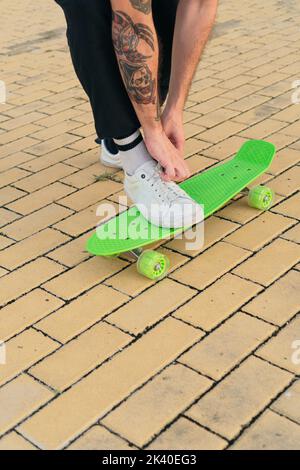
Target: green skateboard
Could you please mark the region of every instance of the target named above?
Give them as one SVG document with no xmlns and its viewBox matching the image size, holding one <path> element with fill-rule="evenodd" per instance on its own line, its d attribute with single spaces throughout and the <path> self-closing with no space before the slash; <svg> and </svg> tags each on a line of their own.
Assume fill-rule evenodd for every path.
<svg viewBox="0 0 300 470">
<path fill-rule="evenodd" d="M 249 205 L 260 210 L 268 210 L 272 204 L 274 197 L 273 191 L 265 186 L 257 186 L 248 191 L 247 186 L 267 170 L 271 163 L 276 151 L 274 145 L 265 141 L 251 140 L 244 144 L 234 158 L 224 163 L 214 167 L 181 183 L 182 189 L 198 203 L 203 205 L 204 211 L 204 218 L 210 216 L 240 192 L 247 192 Z M 150 250 L 140 250 L 145 246 L 158 241 L 171 238 L 185 231 L 191 227 L 168 229 L 151 225 L 140 213 L 136 207 L 132 207 L 98 227 L 96 233 L 91 236 L 87 242 L 87 249 L 91 254 L 99 256 L 110 257 L 129 252 L 137 258 L 137 269 L 139 273 L 151 279 L 160 279 L 167 274 L 170 263 L 166 256 L 158 252 Z"/>
</svg>

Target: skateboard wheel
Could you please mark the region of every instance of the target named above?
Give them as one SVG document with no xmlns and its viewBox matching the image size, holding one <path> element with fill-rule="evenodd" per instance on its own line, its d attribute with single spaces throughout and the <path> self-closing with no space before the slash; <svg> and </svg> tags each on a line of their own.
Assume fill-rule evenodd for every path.
<svg viewBox="0 0 300 470">
<path fill-rule="evenodd" d="M 249 191 L 248 198 L 248 202 L 249 206 L 257 209 L 266 211 L 270 208 L 274 200 L 274 194 L 273 190 L 266 186 L 265 186 L 260 185 L 253 188 Z"/>
<path fill-rule="evenodd" d="M 137 264 L 137 271 L 142 275 L 152 280 L 158 280 L 163 278 L 167 274 L 170 264 L 168 257 L 158 252 L 151 250 L 147 250 L 142 253 L 138 259 Z"/>
</svg>

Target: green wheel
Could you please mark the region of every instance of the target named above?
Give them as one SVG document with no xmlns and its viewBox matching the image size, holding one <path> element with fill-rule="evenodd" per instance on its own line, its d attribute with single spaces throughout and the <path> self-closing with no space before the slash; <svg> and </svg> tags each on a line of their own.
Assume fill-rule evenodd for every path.
<svg viewBox="0 0 300 470">
<path fill-rule="evenodd" d="M 265 211 L 269 209 L 271 206 L 274 200 L 274 194 L 273 190 L 266 186 L 265 186 L 260 185 L 253 188 L 249 191 L 248 198 L 248 202 L 249 206 L 257 209 Z"/>
<path fill-rule="evenodd" d="M 152 280 L 158 280 L 163 278 L 167 274 L 170 264 L 168 257 L 158 252 L 151 250 L 145 250 L 139 257 L 137 263 L 137 271 L 142 275 Z"/>
</svg>

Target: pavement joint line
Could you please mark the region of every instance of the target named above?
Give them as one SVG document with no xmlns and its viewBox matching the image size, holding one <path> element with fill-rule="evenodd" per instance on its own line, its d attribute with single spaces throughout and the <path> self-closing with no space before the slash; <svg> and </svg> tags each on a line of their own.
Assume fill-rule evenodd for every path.
<svg viewBox="0 0 300 470">
<path fill-rule="evenodd" d="M 198 422 L 191 417 L 187 415 L 182 414 L 178 416 L 186 419 L 192 423 L 216 436 L 227 442 L 229 442 L 227 437 L 224 436 L 218 433 L 211 429 L 207 426 Z"/>
<path fill-rule="evenodd" d="M 254 294 L 253 296 L 246 301 L 243 305 L 239 307 L 229 314 L 215 326 L 213 327 L 209 330 L 205 330 L 202 328 L 198 326 L 196 326 L 186 320 L 184 320 L 180 318 L 178 318 L 172 314 L 173 318 L 175 318 L 180 321 L 201 331 L 205 333 L 205 334 L 206 335 L 199 339 L 199 343 L 207 336 L 211 334 L 222 326 L 229 320 L 234 317 L 234 316 L 240 312 L 244 313 L 248 313 L 242 310 L 247 304 L 257 297 L 258 294 Z M 278 325 L 274 325 L 270 322 L 264 321 L 264 323 L 268 323 L 270 325 L 275 326 L 279 329 Z M 258 317 L 252 316 L 257 320 L 262 320 Z M 259 293 L 263 293 L 263 288 Z M 224 276 L 224 278 L 227 274 L 227 272 Z M 231 274 L 234 275 L 236 274 Z M 251 316 L 253 315 L 248 315 Z"/>
<path fill-rule="evenodd" d="M 113 323 L 108 321 L 106 316 L 104 319 L 103 317 L 101 321 L 97 322 L 97 324 L 102 322 L 111 327 L 115 328 L 121 332 L 126 334 L 127 335 L 131 336 L 132 339 L 140 339 L 136 337 L 138 336 L 125 329 L 120 326 L 117 325 Z M 119 306 L 116 310 L 119 308 L 120 308 Z M 143 333 L 146 334 L 146 332 Z"/>
<path fill-rule="evenodd" d="M 41 333 L 44 337 L 49 339 L 58 344 L 59 346 L 59 348 L 52 351 L 48 354 L 50 355 L 54 354 L 58 349 L 60 349 L 68 343 L 63 343 L 57 339 L 51 336 L 51 335 L 35 326 L 35 324 L 30 325 L 32 326 L 26 328 L 24 331 L 31 329 L 35 330 L 36 332 Z M 47 356 L 43 356 L 43 358 L 37 362 L 41 362 L 45 357 L 49 357 Z M 34 366 L 32 364 L 28 370 L 32 367 Z M 33 364 L 36 365 L 37 363 Z M 20 332 L 19 334 L 21 334 Z M 16 336 L 18 336 L 17 334 Z"/>
<path fill-rule="evenodd" d="M 151 438 L 151 439 L 146 442 L 142 447 L 143 449 L 148 446 L 162 433 L 166 430 L 173 424 L 177 421 L 178 417 L 177 415 L 175 418 L 174 418 L 163 427 L 159 432 L 154 434 Z M 213 389 L 214 382 L 212 382 L 211 386 L 205 391 L 200 393 L 191 403 L 180 412 L 180 415 L 182 415 L 196 403 L 207 393 Z M 185 367 L 185 365 L 181 363 L 181 366 Z M 206 377 L 201 374 L 198 374 L 204 376 L 202 377 Z"/>
<path fill-rule="evenodd" d="M 28 370 L 23 371 L 20 375 L 24 374 L 31 377 L 34 381 L 42 385 L 48 389 L 49 390 L 55 393 L 55 397 L 56 396 L 61 393 L 59 391 L 54 388 L 49 384 L 48 384 L 39 378 L 35 376 L 27 369 Z M 48 401 L 47 402 L 48 404 Z"/>
<path fill-rule="evenodd" d="M 189 365 L 182 362 L 180 362 L 180 357 L 176 359 L 175 363 L 185 367 L 190 370 L 196 373 L 200 376 L 204 377 L 211 381 L 213 382 L 211 383 L 216 383 L 217 381 L 213 378 L 207 374 L 203 373 Z M 195 400 L 198 401 L 198 400 L 199 399 Z M 207 391 L 209 391 L 208 389 Z"/>
<path fill-rule="evenodd" d="M 35 214 L 41 210 L 46 208 L 52 205 L 56 205 L 60 206 L 60 204 L 58 204 L 55 202 L 50 202 L 50 203 L 41 208 L 37 209 L 29 214 L 23 216 L 23 218 L 31 216 L 34 214 Z M 69 217 L 76 214 L 76 213 L 73 209 L 67 208 L 72 212 L 73 210 L 73 214 L 69 214 L 61 219 L 57 222 L 54 222 L 54 224 L 60 223 L 61 222 L 65 220 Z M 16 222 L 17 222 L 18 219 L 17 219 L 10 222 L 1 228 L 2 229 L 4 229 Z M 32 236 L 34 234 L 30 234 L 29 236 L 17 241 L 21 241 L 26 239 Z M 42 229 L 35 232 L 33 233 L 35 234 L 40 232 L 45 229 Z M 50 225 L 46 228 L 50 228 L 52 226 Z"/>
<path fill-rule="evenodd" d="M 283 234 L 284 236 L 284 233 L 280 235 L 279 238 L 279 239 L 292 242 L 293 243 L 297 245 L 300 245 L 300 242 L 287 239 L 282 236 Z M 299 224 L 295 223 L 297 224 L 295 224 L 290 228 L 293 228 L 297 226 Z M 288 233 L 288 230 L 287 231 Z M 295 269 L 295 266 L 294 267 Z"/>
<path fill-rule="evenodd" d="M 269 364 L 282 370 L 282 371 L 290 373 L 295 378 L 299 378 L 300 376 L 300 375 L 295 373 L 288 369 L 284 367 L 272 362 L 272 361 L 258 355 L 257 354 L 257 350 L 252 354 L 257 358 L 260 359 Z M 280 329 L 276 331 L 277 334 L 271 337 L 270 337 L 268 341 L 272 339 L 274 336 L 274 338 L 281 333 L 282 330 Z M 261 344 L 260 347 L 267 343 L 267 340 L 266 342 Z M 296 317 L 298 315 L 297 313 Z M 256 348 L 258 349 L 260 348 Z M 294 318 L 295 320 L 295 317 Z"/>
<path fill-rule="evenodd" d="M 193 107 L 200 104 L 199 98 L 197 101 L 196 96 L 201 90 L 199 87 L 203 78 L 205 84 L 203 90 L 209 90 L 204 94 L 204 99 L 200 102 L 204 103 L 217 98 L 222 98 L 226 93 L 234 95 L 234 99 L 228 98 L 226 105 L 220 104 L 218 109 L 224 107 L 230 109 L 233 103 L 238 102 L 248 96 L 251 101 L 251 94 L 265 96 L 266 102 L 262 105 L 256 107 L 257 110 L 266 105 L 270 107 L 270 111 L 267 116 L 262 117 L 262 121 L 270 119 L 283 123 L 283 128 L 279 130 L 278 143 L 278 150 L 287 149 L 297 150 L 295 141 L 299 141 L 299 137 L 285 136 L 285 132 L 286 126 L 291 126 L 294 122 L 281 121 L 276 117 L 283 109 L 292 110 L 292 104 L 285 105 L 289 99 L 287 90 L 281 91 L 287 87 L 287 81 L 292 82 L 292 80 L 297 78 L 295 70 L 297 69 L 291 64 L 296 64 L 300 61 L 297 57 L 299 50 L 299 32 L 295 30 L 296 24 L 295 17 L 292 22 L 292 17 L 288 18 L 289 23 L 282 19 L 283 11 L 290 11 L 283 6 L 274 10 L 274 21 L 276 24 L 276 29 L 273 33 L 268 26 L 266 31 L 262 31 L 263 21 L 258 21 L 256 28 L 251 24 L 247 30 L 250 38 L 255 36 L 255 40 L 250 45 L 242 41 L 241 45 L 235 46 L 237 40 L 240 34 L 240 28 L 235 28 L 232 33 L 228 33 L 221 37 L 211 42 L 211 54 L 208 58 L 205 54 L 202 66 L 202 71 L 195 81 L 195 87 L 189 97 L 187 105 L 187 112 L 194 113 Z M 69 90 L 74 89 L 77 96 L 79 85 L 74 85 L 74 76 L 70 68 L 62 72 L 58 70 L 59 66 L 58 62 L 49 75 L 48 80 L 50 79 L 49 86 L 46 86 L 46 76 L 44 81 L 42 78 L 43 88 L 47 89 L 48 94 L 41 99 L 34 98 L 35 94 L 37 79 L 36 80 L 37 73 L 34 63 L 24 65 L 22 71 L 17 73 L 13 66 L 10 72 L 17 77 L 12 80 L 12 86 L 14 89 L 14 99 L 22 101 L 25 96 L 23 92 L 28 93 L 32 93 L 32 98 L 27 108 L 25 108 L 27 113 L 31 109 L 34 111 L 48 110 L 47 106 L 51 107 L 50 113 L 43 113 L 45 117 L 52 117 L 53 119 L 48 122 L 53 122 L 55 118 L 55 109 L 58 111 L 61 102 L 68 106 L 68 99 L 70 99 Z M 64 233 L 68 238 L 69 239 L 54 248 L 40 256 L 60 264 L 64 267 L 66 272 L 88 260 L 92 259 L 91 255 L 88 259 L 76 261 L 75 265 L 66 267 L 62 262 L 51 258 L 51 254 L 57 249 L 64 246 L 67 248 L 68 244 L 89 233 L 92 229 L 86 229 L 83 234 L 72 235 Z M 227 321 L 239 310 L 245 314 L 258 320 L 263 321 L 267 324 L 271 325 L 276 329 L 273 334 L 278 334 L 298 315 L 296 314 L 283 325 L 274 325 L 270 322 L 243 311 L 243 309 L 252 299 L 247 299 L 244 306 L 228 316 L 212 330 L 204 334 L 203 340 L 209 336 L 214 331 L 220 327 L 222 323 Z M 78 127 L 86 132 L 85 127 L 90 124 L 87 112 L 86 99 L 78 97 L 77 101 L 70 102 L 73 106 L 63 107 L 62 112 L 66 111 L 69 109 L 74 109 L 81 112 L 81 122 L 80 119 Z M 75 143 L 63 146 L 72 150 L 73 156 L 80 155 L 90 150 L 90 144 L 88 144 L 90 137 L 82 135 L 80 139 L 76 139 Z M 285 217 L 287 221 L 294 221 L 291 226 L 283 230 L 264 245 L 257 250 L 250 250 L 254 255 L 274 241 L 274 239 L 285 240 L 284 236 L 292 227 L 296 227 L 297 221 L 297 217 L 291 217 L 287 214 L 283 214 L 279 213 L 280 216 Z M 248 280 L 253 284 L 257 284 L 261 290 L 256 294 L 259 295 L 266 290 L 280 279 L 286 276 L 287 272 L 299 272 L 300 266 L 297 261 L 291 268 L 291 266 L 277 277 L 278 272 L 272 282 L 264 286 L 252 280 Z M 236 275 L 233 271 L 246 260 L 239 264 L 213 281 L 213 282 L 202 289 L 197 289 L 189 285 L 173 279 L 169 277 L 173 282 L 177 282 L 178 285 L 184 285 L 195 290 L 195 296 L 204 291 L 228 273 L 241 279 L 245 279 L 245 277 Z M 13 119 L 25 115 L 25 112 L 21 115 L 22 105 L 17 105 L 12 103 L 7 106 L 5 111 L 7 119 Z M 191 257 L 171 248 L 167 248 L 174 253 L 179 253 L 185 257 L 184 262 L 176 267 L 173 272 L 185 265 L 193 259 L 200 257 L 203 252 L 198 253 L 195 257 Z M 61 298 L 62 304 L 56 311 L 75 300 L 79 297 L 84 295 L 96 286 L 93 286 L 85 291 L 81 292 L 71 299 L 65 299 Z M 192 123 L 191 129 L 193 130 L 197 117 L 204 116 L 208 113 L 200 113 L 187 115 L 187 119 L 185 124 Z M 287 196 L 283 195 L 282 201 L 278 201 L 270 211 L 276 214 L 277 206 L 283 202 L 288 200 L 294 196 L 294 191 Z M 62 63 L 62 52 L 67 54 L 67 47 L 60 48 L 56 45 L 51 53 L 60 55 L 60 63 Z M 239 229 L 257 218 L 255 217 L 243 223 L 238 223 L 231 220 L 231 222 L 236 223 L 235 230 L 228 233 L 234 233 Z M 275 178 L 282 174 L 286 173 L 291 168 L 299 168 L 299 163 L 281 170 L 275 175 L 271 175 Z M 222 147 L 221 142 L 225 142 L 227 138 L 217 142 L 207 142 L 207 149 L 216 148 L 218 144 Z M 73 174 L 78 174 L 79 171 L 85 170 L 85 168 L 78 168 L 73 166 L 71 160 L 68 162 L 63 161 L 59 162 L 68 166 L 76 169 Z M 4 157 L 4 166 L 9 163 L 11 147 L 8 147 Z M 277 79 L 266 85 L 270 81 L 268 77 L 269 72 L 277 74 L 281 79 Z M 269 39 L 273 35 L 279 39 L 279 45 L 275 44 L 276 39 L 272 48 L 269 44 Z M 38 161 L 39 156 L 26 151 L 26 149 L 20 150 L 32 156 L 29 161 Z M 127 299 L 126 303 L 138 297 L 143 292 L 143 288 L 141 292 L 137 292 L 135 296 L 129 296 L 126 292 Z M 4 235 L 3 243 L 5 246 L 5 240 L 15 242 L 8 246 L 15 246 L 18 241 Z M 236 116 L 240 116 L 249 111 L 249 109 L 243 110 L 240 109 L 235 117 L 229 121 L 235 122 Z M 228 234 L 222 236 L 211 244 L 208 249 L 225 239 Z M 265 85 L 254 85 L 258 88 L 251 87 L 246 88 L 248 84 L 256 81 Z M 169 312 L 164 318 L 174 318 L 177 308 L 173 312 Z M 191 138 L 202 141 L 201 133 L 192 135 Z M 47 291 L 42 285 L 33 287 L 30 292 L 39 288 L 46 293 Z M 47 144 L 48 138 L 40 142 L 44 144 L 45 150 L 51 147 Z M 82 213 L 86 208 L 80 210 L 74 210 L 74 214 L 70 214 L 67 218 L 73 215 Z M 9 168 L 15 168 L 23 170 L 27 170 L 22 167 L 22 163 Z M 109 285 L 109 281 L 105 280 L 101 280 L 98 285 Z M 23 178 L 28 178 L 31 174 L 38 174 L 39 171 L 31 173 L 27 171 L 27 175 Z M 223 93 L 208 97 L 218 92 L 218 89 L 224 89 Z M 299 242 L 295 240 L 289 240 L 292 244 L 299 246 Z M 285 26 L 292 27 L 292 33 L 291 37 L 288 36 L 289 29 Z M 257 348 L 261 347 L 270 339 L 265 339 Z M 127 264 L 122 270 L 129 268 L 128 260 L 123 257 Z M 286 56 L 287 47 L 291 52 L 291 57 Z M 63 234 L 63 232 L 53 226 L 51 229 Z M 77 188 L 73 187 L 75 193 L 88 186 L 81 188 Z M 235 80 L 235 87 L 232 88 L 230 80 Z M 250 129 L 251 125 L 247 122 L 244 129 Z M 112 273 L 107 279 L 113 278 L 118 273 Z M 208 104 L 202 109 L 208 110 L 212 105 Z M 85 430 L 80 434 L 73 439 L 77 440 L 79 436 L 85 434 Z M 242 81 L 245 76 L 251 77 L 245 82 Z M 264 57 L 264 63 L 260 58 L 259 51 Z M 64 134 L 73 135 L 77 133 L 72 131 Z M 234 68 L 234 74 L 230 74 L 230 67 Z M 265 360 L 254 353 L 252 357 L 259 357 L 260 360 Z M 34 324 L 28 327 L 38 330 Z M 202 154 L 202 152 L 191 153 L 190 157 L 199 153 Z M 18 298 L 25 296 L 30 291 L 27 291 Z M 86 149 L 81 151 L 76 150 L 76 146 L 79 148 Z M 243 14 L 242 21 L 246 21 L 246 16 Z M 223 160 L 214 162 L 216 164 L 221 164 Z M 175 317 L 177 321 L 181 321 L 181 323 L 185 323 L 184 321 Z M 103 323 L 109 324 L 109 321 L 103 319 Z M 48 127 L 41 124 L 40 127 L 45 129 Z M 14 187 L 14 182 L 6 187 Z M 220 215 L 219 219 L 228 220 L 225 216 L 223 219 Z M 257 121 L 252 125 L 257 125 L 261 121 Z M 120 292 L 112 286 L 108 286 L 116 291 Z M 53 297 L 59 297 L 48 291 Z M 196 327 L 186 322 L 186 324 L 194 328 Z M 54 87 L 59 87 L 56 89 L 62 91 L 54 91 Z M 164 431 L 161 429 L 157 435 L 159 435 Z M 222 7 L 222 11 L 226 11 L 226 7 Z M 289 142 L 289 144 L 283 144 L 279 142 Z M 50 316 L 54 312 L 50 312 L 46 317 Z M 174 420 L 178 419 L 181 415 L 180 413 Z M 271 109 L 274 103 L 273 115 Z M 17 140 L 23 140 L 24 135 Z M 59 179 L 60 184 L 66 184 Z M 15 199 L 20 201 L 25 195 L 20 198 Z M 8 303 L 12 303 L 17 300 L 14 299 Z M 233 246 L 239 246 L 238 244 L 232 243 Z M 214 433 L 208 428 L 206 429 L 211 433 Z M 174 362 L 180 363 L 177 358 Z M 233 442 L 238 438 L 235 435 Z M 252 93 L 247 91 L 252 88 Z M 20 57 L 26 57 L 25 53 Z M 251 424 L 247 423 L 247 429 Z M 119 305 L 116 310 L 121 309 Z M 189 298 L 186 302 L 192 301 Z M 272 135 L 277 135 L 274 131 Z M 111 196 L 107 196 L 108 201 Z M 85 330 L 78 334 L 83 334 Z M 68 207 L 67 210 L 73 210 Z M 149 291 L 153 286 L 151 284 Z M 255 423 L 256 416 L 253 419 Z M 261 216 L 260 212 L 257 217 Z M 273 4 L 273 0 L 269 1 Z M 300 14 L 296 18 L 300 18 Z M 278 68 L 276 66 L 278 60 Z M 18 89 L 18 81 L 20 82 Z M 68 89 L 68 81 L 70 85 Z M 93 164 L 89 164 L 88 168 Z M 36 259 L 40 257 L 32 257 Z M 60 259 L 64 260 L 64 256 Z M 97 323 L 101 323 L 100 319 Z M 275 361 L 275 357 L 271 359 Z M 274 365 L 271 361 L 270 365 Z M 24 437 L 20 432 L 20 436 Z M 216 159 L 204 156 L 207 158 Z M 58 275 L 63 275 L 63 272 Z M 253 298 L 257 297 L 254 294 Z M 247 92 L 246 96 L 243 94 Z M 221 102 L 217 100 L 216 103 Z M 293 118 L 293 111 L 291 116 Z M 266 409 L 270 408 L 268 405 Z M 198 426 L 203 427 L 197 423 Z M 275 367 L 279 368 L 276 364 Z M 26 84 L 28 87 L 26 90 Z M 237 133 L 237 139 L 239 138 Z M 54 165 L 50 165 L 48 168 Z M 186 417 L 184 419 L 190 419 Z M 29 438 L 28 442 L 31 442 Z M 42 108 L 37 107 L 42 106 Z"/>
<path fill-rule="evenodd" d="M 293 374 L 291 371 L 271 362 L 268 360 L 256 355 L 256 353 L 262 346 L 266 344 L 272 339 L 279 335 L 282 330 L 292 321 L 299 315 L 299 312 L 297 313 L 291 318 L 285 322 L 282 326 L 276 325 L 249 314 L 246 312 L 242 311 L 242 313 L 252 317 L 276 328 L 273 333 L 272 333 L 248 354 L 242 359 L 234 367 L 224 374 L 220 380 L 218 381 L 208 376 L 206 376 L 216 383 L 216 386 L 228 376 L 250 357 L 254 356 L 284 371 Z M 203 341 L 221 326 L 222 326 L 239 312 L 239 309 L 236 311 L 221 322 L 214 328 L 207 332 L 208 331 L 203 330 L 206 334 L 202 337 L 185 351 L 188 352 Z M 175 360 L 182 364 L 180 361 L 180 356 Z M 190 366 L 186 366 L 193 370 L 195 370 Z M 200 375 L 204 375 L 199 370 Z M 252 300 L 251 298 L 249 302 Z"/>
<path fill-rule="evenodd" d="M 117 351 L 111 356 L 98 365 L 92 370 L 85 374 L 78 380 L 69 386 L 57 395 L 53 397 L 48 401 L 33 412 L 21 421 L 19 422 L 18 426 L 19 426 L 29 419 L 35 414 L 42 409 L 46 407 L 60 395 L 65 393 L 87 377 L 88 376 L 105 364 L 109 362 L 116 356 L 120 354 L 138 340 L 138 338 L 134 338 L 132 342 L 131 342 L 126 345 L 122 349 Z M 127 400 L 138 391 L 143 388 L 146 384 L 154 380 L 155 378 L 176 361 L 176 357 L 175 359 L 166 365 L 161 368 L 153 375 L 137 387 L 120 401 L 116 404 L 108 411 L 102 416 L 98 417 L 93 423 L 96 424 L 103 420 L 107 415 L 113 411 Z M 84 434 L 90 426 L 83 430 L 81 434 Z M 65 447 L 69 446 L 71 441 L 69 441 Z M 78 438 L 77 434 L 74 440 Z M 185 354 L 184 350 L 181 354 Z M 28 370 L 24 372 L 28 374 Z M 38 364 L 39 360 L 35 365 Z"/>
<path fill-rule="evenodd" d="M 196 291 L 194 296 L 185 301 L 177 307 L 170 311 L 163 317 L 162 317 L 156 322 L 152 324 L 147 326 L 140 332 L 136 334 L 128 332 L 130 331 L 125 329 L 124 329 L 112 322 L 107 319 L 111 314 L 111 313 L 107 314 L 106 316 L 102 318 L 106 323 L 111 325 L 112 326 L 116 327 L 125 333 L 130 335 L 138 339 L 139 338 L 148 333 L 149 330 L 155 328 L 158 324 L 162 322 L 166 319 L 170 317 L 174 318 L 172 315 L 174 313 L 180 308 L 182 307 L 199 294 Z M 124 307 L 125 305 L 130 303 L 133 299 L 129 299 L 126 303 L 116 309 L 117 310 Z M 192 326 L 198 330 L 204 331 L 200 328 L 194 326 L 194 325 L 190 325 L 188 326 Z M 148 290 L 154 286 L 152 286 L 148 287 L 144 292 Z M 181 320 L 176 318 L 175 318 L 176 320 Z M 139 297 L 140 293 L 139 295 L 135 298 Z M 163 280 L 159 281 L 162 282 Z"/>
<path fill-rule="evenodd" d="M 292 423 L 293 423 L 299 426 L 299 422 L 293 419 L 289 416 L 279 412 L 278 410 L 272 409 L 271 410 L 271 411 L 281 417 L 286 419 Z M 292 385 L 291 383 L 290 387 Z"/>
<path fill-rule="evenodd" d="M 36 448 L 36 450 L 42 450 L 42 449 L 32 442 L 25 436 L 24 436 L 20 433 L 18 429 L 14 428 L 15 429 L 11 429 L 11 431 L 13 430 L 18 436 L 22 438 L 27 442 Z M 6 435 L 4 433 L 4 435 L 2 437 Z M 7 432 L 6 434 L 8 434 Z"/>
<path fill-rule="evenodd" d="M 244 314 L 254 319 L 259 320 L 266 324 L 267 325 L 275 327 L 277 330 L 281 328 L 281 324 L 280 326 L 270 321 L 266 320 L 265 319 L 243 310 L 247 305 L 250 302 L 256 298 L 256 296 L 253 297 L 253 298 L 242 307 L 241 307 L 240 311 Z M 258 294 L 261 294 L 266 291 L 262 291 Z"/>
<path fill-rule="evenodd" d="M 272 405 L 283 393 L 288 390 L 293 382 L 292 378 L 288 385 L 284 387 L 281 391 L 277 393 L 275 397 L 271 398 L 271 399 L 267 405 L 246 424 L 248 425 L 243 426 L 238 434 L 234 436 L 234 437 L 230 442 L 226 450 L 235 442 L 239 439 L 244 432 L 251 427 L 251 425 L 259 419 Z"/>
</svg>

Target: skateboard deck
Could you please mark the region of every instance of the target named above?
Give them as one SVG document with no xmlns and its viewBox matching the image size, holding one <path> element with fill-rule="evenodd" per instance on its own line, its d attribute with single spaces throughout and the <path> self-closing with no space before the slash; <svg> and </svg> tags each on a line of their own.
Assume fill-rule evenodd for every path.
<svg viewBox="0 0 300 470">
<path fill-rule="evenodd" d="M 251 140 L 245 142 L 235 157 L 206 171 L 194 176 L 180 184 L 181 188 L 198 203 L 203 205 L 205 219 L 210 216 L 245 188 L 268 169 L 275 154 L 275 146 L 271 143 L 259 140 Z M 111 256 L 131 251 L 164 239 L 169 239 L 191 227 L 186 227 L 171 229 L 153 226 L 142 216 L 136 207 L 132 207 L 106 222 L 98 227 L 96 233 L 89 238 L 86 245 L 87 251 L 94 255 L 103 256 Z M 138 237 L 123 236 L 128 234 L 133 227 L 139 233 Z"/>
</svg>

